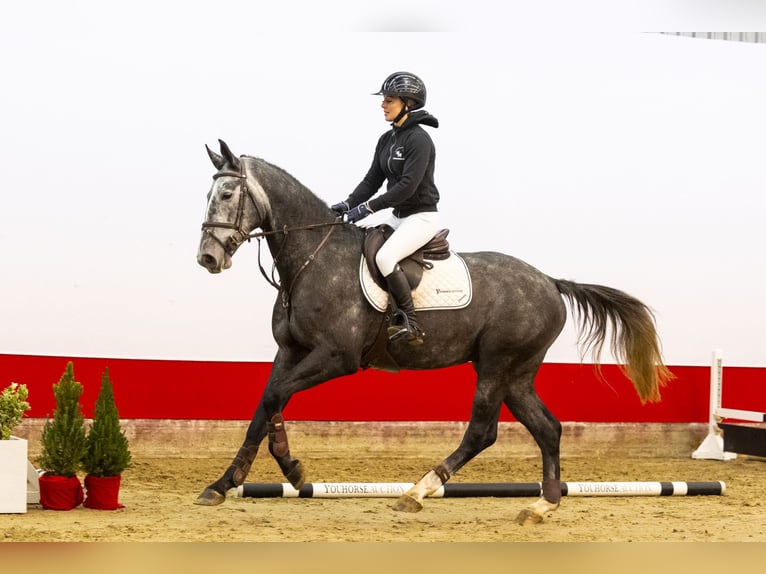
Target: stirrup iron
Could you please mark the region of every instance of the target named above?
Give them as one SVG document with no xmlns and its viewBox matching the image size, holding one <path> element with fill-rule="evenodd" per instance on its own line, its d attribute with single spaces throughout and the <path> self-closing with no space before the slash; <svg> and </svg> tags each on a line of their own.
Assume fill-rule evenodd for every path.
<svg viewBox="0 0 766 574">
<path fill-rule="evenodd" d="M 394 341 L 405 339 L 410 345 L 415 346 L 423 344 L 423 339 L 424 333 L 419 329 L 412 326 L 408 316 L 403 310 L 397 309 L 392 316 L 390 324 L 387 330 L 389 340 Z"/>
</svg>

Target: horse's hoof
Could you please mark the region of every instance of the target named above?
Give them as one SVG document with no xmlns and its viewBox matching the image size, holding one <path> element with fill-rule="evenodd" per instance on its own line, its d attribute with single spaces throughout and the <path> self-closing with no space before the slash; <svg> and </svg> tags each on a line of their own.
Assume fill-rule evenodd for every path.
<svg viewBox="0 0 766 574">
<path fill-rule="evenodd" d="M 515 520 L 516 524 L 523 525 L 521 526 L 532 524 L 538 524 L 543 522 L 543 516 L 529 509 L 523 509 L 518 515 Z"/>
<path fill-rule="evenodd" d="M 305 481 L 305 474 L 303 470 L 302 464 L 299 460 L 295 460 L 293 465 L 289 472 L 285 475 L 288 480 L 293 487 L 298 491 L 304 485 Z"/>
<path fill-rule="evenodd" d="M 394 510 L 413 513 L 421 511 L 423 508 L 423 504 L 411 496 L 404 494 L 398 498 L 394 506 L 393 505 Z"/>
<path fill-rule="evenodd" d="M 210 488 L 206 488 L 199 496 L 196 500 L 194 504 L 198 505 L 209 506 L 214 506 L 219 505 L 225 501 L 225 496 L 214 490 Z"/>
</svg>

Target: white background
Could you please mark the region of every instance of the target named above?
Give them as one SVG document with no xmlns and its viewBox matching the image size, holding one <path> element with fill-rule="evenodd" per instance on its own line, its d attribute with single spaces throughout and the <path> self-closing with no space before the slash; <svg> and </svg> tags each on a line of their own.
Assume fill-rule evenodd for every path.
<svg viewBox="0 0 766 574">
<path fill-rule="evenodd" d="M 457 2 L 383 3 L 291 2 L 19 2 L 3 6 L 0 21 L 0 179 L 2 206 L 0 213 L 0 353 L 222 360 L 272 360 L 270 309 L 276 293 L 257 271 L 255 243 L 242 247 L 225 273 L 212 276 L 194 262 L 212 169 L 203 146 L 224 138 L 236 154 L 256 155 L 283 167 L 329 203 L 345 198 L 368 169 L 376 139 L 386 128 L 375 92 L 389 73 L 403 68 L 419 74 L 429 87 L 428 109 L 442 124 L 431 132 L 437 146 L 437 183 L 442 195 L 441 216 L 454 250 L 499 250 L 524 259 L 551 276 L 618 287 L 642 299 L 655 310 L 668 364 L 707 365 L 713 348 L 723 348 L 726 365 L 766 366 L 764 284 L 764 192 L 766 188 L 766 45 L 681 38 L 648 33 L 663 30 L 755 30 L 736 6 L 702 2 L 539 2 Z M 547 356 L 549 362 L 577 362 L 574 332 L 570 324 Z"/>
</svg>

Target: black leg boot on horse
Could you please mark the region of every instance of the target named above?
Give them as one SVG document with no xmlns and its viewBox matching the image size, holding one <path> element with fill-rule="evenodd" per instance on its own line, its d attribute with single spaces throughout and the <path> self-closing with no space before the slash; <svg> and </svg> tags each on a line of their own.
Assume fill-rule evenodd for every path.
<svg viewBox="0 0 766 574">
<path fill-rule="evenodd" d="M 394 303 L 394 311 L 388 331 L 389 339 L 393 341 L 404 339 L 412 346 L 423 345 L 425 334 L 420 327 L 417 320 L 409 282 L 401 268 L 397 265 L 393 272 L 385 277 L 389 293 Z"/>
</svg>

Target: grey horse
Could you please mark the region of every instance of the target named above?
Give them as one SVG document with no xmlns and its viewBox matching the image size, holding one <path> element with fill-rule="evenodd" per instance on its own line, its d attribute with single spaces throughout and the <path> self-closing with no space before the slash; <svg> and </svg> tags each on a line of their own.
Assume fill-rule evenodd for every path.
<svg viewBox="0 0 766 574">
<path fill-rule="evenodd" d="M 469 425 L 458 448 L 423 476 L 395 502 L 395 510 L 414 512 L 422 510 L 424 498 L 433 493 L 464 465 L 496 441 L 500 411 L 504 404 L 535 440 L 542 454 L 542 492 L 540 498 L 520 512 L 516 520 L 521 524 L 539 522 L 560 504 L 560 424 L 535 393 L 534 380 L 547 351 L 566 324 L 567 301 L 578 317 L 581 352 L 591 352 L 597 369 L 602 346 L 607 343 L 643 402 L 660 400 L 660 387 L 673 377 L 663 362 L 653 314 L 644 303 L 618 289 L 552 278 L 519 259 L 497 252 L 460 253 L 471 274 L 473 299 L 465 309 L 420 312 L 421 324 L 428 336 L 424 345 L 416 348 L 399 341 L 388 343 L 388 353 L 402 369 L 419 370 L 441 368 L 471 362 L 477 376 Z M 223 502 L 228 491 L 244 482 L 263 439 L 268 438 L 268 449 L 291 484 L 298 489 L 305 481 L 303 466 L 290 453 L 282 411 L 295 393 L 358 371 L 378 338 L 385 315 L 368 304 L 360 287 L 359 268 L 365 231 L 354 225 L 341 223 L 325 203 L 285 171 L 259 158 L 234 155 L 222 140 L 219 154 L 206 147 L 215 169 L 197 259 L 211 274 L 229 268 L 238 246 L 252 238 L 266 239 L 279 280 L 261 271 L 278 290 L 272 316 L 272 332 L 278 348 L 266 387 L 246 432 L 244 441 L 224 474 L 201 493 L 195 503 L 214 506 Z"/>
</svg>

